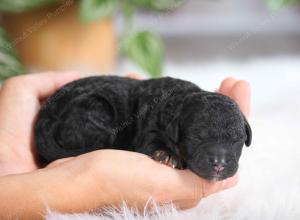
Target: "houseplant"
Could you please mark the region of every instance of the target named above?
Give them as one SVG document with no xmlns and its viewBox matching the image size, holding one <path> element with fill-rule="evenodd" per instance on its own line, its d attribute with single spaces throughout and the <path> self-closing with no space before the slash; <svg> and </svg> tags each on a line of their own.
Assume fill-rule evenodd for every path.
<svg viewBox="0 0 300 220">
<path fill-rule="evenodd" d="M 268 1 L 268 5 L 273 9 L 278 9 L 284 6 L 295 3 L 300 2 L 300 0 L 266 0 Z"/>
<path fill-rule="evenodd" d="M 0 11 L 1 11 L 9 16 L 16 15 L 20 13 L 26 13 L 39 10 L 47 6 L 53 7 L 70 2 L 75 4 L 82 24 L 88 25 L 93 22 L 104 21 L 112 17 L 117 13 L 122 13 L 126 26 L 125 31 L 119 45 L 123 54 L 129 58 L 135 63 L 147 71 L 152 77 L 156 77 L 160 76 L 162 72 L 163 56 L 163 50 L 161 41 L 158 36 L 146 30 L 140 31 L 133 30 L 133 14 L 137 9 L 142 8 L 153 10 L 172 10 L 181 5 L 184 0 L 80 0 L 76 1 L 72 0 L 29 0 L 25 1 L 13 0 L 2 0 L 0 3 Z M 2 76 L 3 79 L 18 73 L 18 70 Z M 13 49 L 8 43 L 6 48 Z M 35 46 L 37 41 L 36 39 L 32 45 Z M 19 74 L 23 71 L 19 67 Z M 18 19 L 18 22 L 20 22 L 25 19 Z M 10 21 L 13 19 L 5 19 Z M 18 32 L 19 34 L 24 32 Z"/>
<path fill-rule="evenodd" d="M 0 82 L 5 79 L 13 75 L 17 75 L 23 72 L 24 72 L 24 70 L 23 66 L 20 61 L 17 57 L 14 50 L 13 50 L 12 46 L 4 29 L 0 27 Z"/>
</svg>

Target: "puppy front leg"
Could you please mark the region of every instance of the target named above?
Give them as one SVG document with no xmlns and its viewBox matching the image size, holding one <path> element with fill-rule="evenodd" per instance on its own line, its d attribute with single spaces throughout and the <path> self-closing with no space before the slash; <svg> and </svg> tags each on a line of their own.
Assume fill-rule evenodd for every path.
<svg viewBox="0 0 300 220">
<path fill-rule="evenodd" d="M 184 168 L 183 163 L 180 158 L 175 155 L 175 153 L 172 153 L 170 149 L 166 147 L 166 143 L 164 143 L 163 138 L 156 132 L 151 131 L 140 135 L 141 138 L 136 140 L 138 140 L 135 145 L 138 146 L 135 151 L 145 154 L 149 156 L 154 160 L 171 167 L 174 168 L 182 169 Z"/>
<path fill-rule="evenodd" d="M 171 167 L 181 169 L 182 167 L 180 160 L 175 156 L 171 155 L 171 154 L 164 150 L 159 150 L 161 149 L 154 151 L 154 153 L 152 155 L 152 159 L 154 159 L 154 160 Z"/>
</svg>

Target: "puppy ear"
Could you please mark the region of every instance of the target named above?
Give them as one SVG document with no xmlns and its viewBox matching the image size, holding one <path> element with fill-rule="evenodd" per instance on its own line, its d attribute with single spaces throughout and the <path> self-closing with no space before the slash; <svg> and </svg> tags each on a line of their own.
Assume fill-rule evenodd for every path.
<svg viewBox="0 0 300 220">
<path fill-rule="evenodd" d="M 252 140 L 252 131 L 250 126 L 248 122 L 244 116 L 245 129 L 247 137 L 245 143 L 248 148 L 251 144 Z"/>
<path fill-rule="evenodd" d="M 177 143 L 179 139 L 179 120 L 178 118 L 180 117 L 173 117 L 175 118 L 171 121 L 172 122 L 168 124 L 166 128 L 166 132 L 167 136 L 171 139 L 172 142 Z"/>
<path fill-rule="evenodd" d="M 195 97 L 197 97 L 197 95 L 200 99 L 202 97 L 198 95 L 201 93 L 197 93 L 195 92 L 184 97 L 183 103 L 179 106 L 177 106 L 176 112 L 174 117 L 172 121 L 167 125 L 166 129 L 166 133 L 169 138 L 175 143 L 177 143 L 179 140 L 179 121 L 185 120 L 182 116 L 190 115 L 186 112 L 188 112 L 192 111 L 191 106 L 193 106 L 195 101 Z M 186 113 L 181 115 L 182 111 Z"/>
</svg>

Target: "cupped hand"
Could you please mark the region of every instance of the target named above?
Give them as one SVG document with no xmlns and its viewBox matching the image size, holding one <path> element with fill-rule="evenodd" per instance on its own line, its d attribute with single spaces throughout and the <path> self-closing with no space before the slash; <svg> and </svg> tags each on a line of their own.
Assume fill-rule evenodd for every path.
<svg viewBox="0 0 300 220">
<path fill-rule="evenodd" d="M 123 199 L 133 206 L 143 207 L 150 197 L 162 204 L 172 202 L 181 208 L 187 208 L 195 206 L 200 199 L 218 191 L 234 186 L 237 182 L 236 176 L 221 182 L 209 182 L 197 176 L 188 170 L 177 170 L 158 163 L 144 155 L 131 152 L 112 150 L 100 150 L 72 158 L 62 159 L 54 162 L 44 169 L 48 175 L 53 172 L 56 180 L 61 176 L 76 175 L 80 181 L 75 184 L 71 181 L 66 183 L 66 187 L 72 186 L 81 198 L 72 200 L 75 207 L 76 201 L 82 207 L 82 198 L 85 199 L 86 208 L 99 207 L 103 205 L 119 205 Z M 38 168 L 33 141 L 33 125 L 41 104 L 45 99 L 66 83 L 79 78 L 79 74 L 73 73 L 58 74 L 54 73 L 46 73 L 42 74 L 34 74 L 12 78 L 5 82 L 0 93 L 0 175 L 33 171 Z M 236 100 L 244 114 L 248 117 L 250 102 L 250 88 L 248 83 L 244 81 L 238 81 L 232 78 L 228 78 L 221 83 L 220 92 Z"/>
</svg>

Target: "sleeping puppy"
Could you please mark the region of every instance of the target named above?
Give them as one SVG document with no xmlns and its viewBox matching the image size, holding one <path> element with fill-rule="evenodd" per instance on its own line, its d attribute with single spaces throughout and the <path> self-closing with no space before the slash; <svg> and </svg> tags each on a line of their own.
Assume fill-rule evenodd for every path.
<svg viewBox="0 0 300 220">
<path fill-rule="evenodd" d="M 207 92 L 192 83 L 185 81 L 168 77 L 141 81 L 113 76 L 99 76 L 81 79 L 68 84 L 63 87 L 50 97 L 41 109 L 35 125 L 35 140 L 41 160 L 47 162 L 66 157 L 74 156 L 99 149 L 117 149 L 133 151 L 143 153 L 164 164 L 181 169 L 189 169 L 200 176 L 209 180 L 222 180 L 234 175 L 238 168 L 238 163 L 244 142 L 248 147 L 251 143 L 251 128 L 235 102 L 231 99 L 218 93 Z"/>
</svg>

